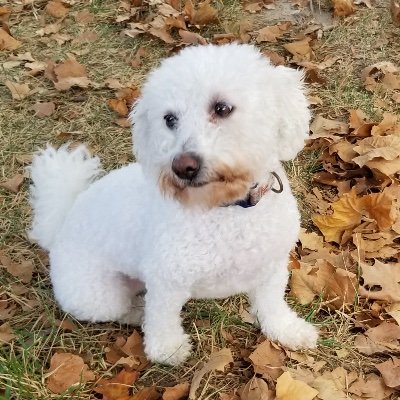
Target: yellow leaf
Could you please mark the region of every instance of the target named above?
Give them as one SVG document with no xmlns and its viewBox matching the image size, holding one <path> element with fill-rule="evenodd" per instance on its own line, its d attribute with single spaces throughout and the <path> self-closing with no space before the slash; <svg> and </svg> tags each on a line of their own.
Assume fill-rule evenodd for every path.
<svg viewBox="0 0 400 400">
<path fill-rule="evenodd" d="M 285 372 L 277 379 L 276 392 L 276 396 L 277 400 L 310 400 L 314 399 L 319 392 L 308 385 L 302 381 L 296 380 L 291 377 L 290 372 Z"/>
</svg>

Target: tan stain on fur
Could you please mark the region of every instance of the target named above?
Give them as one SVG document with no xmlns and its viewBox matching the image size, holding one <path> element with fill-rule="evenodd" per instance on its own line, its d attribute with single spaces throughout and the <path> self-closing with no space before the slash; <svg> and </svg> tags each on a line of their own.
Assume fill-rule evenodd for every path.
<svg viewBox="0 0 400 400">
<path fill-rule="evenodd" d="M 225 165 L 221 165 L 215 168 L 214 174 L 215 178 L 210 180 L 208 184 L 199 187 L 181 186 L 174 178 L 170 172 L 162 172 L 159 181 L 160 191 L 166 195 L 174 198 L 186 206 L 194 206 L 196 205 L 210 208 L 232 203 L 236 201 L 244 198 L 247 194 L 252 183 L 252 177 L 248 170 L 244 168 L 231 168 Z"/>
</svg>

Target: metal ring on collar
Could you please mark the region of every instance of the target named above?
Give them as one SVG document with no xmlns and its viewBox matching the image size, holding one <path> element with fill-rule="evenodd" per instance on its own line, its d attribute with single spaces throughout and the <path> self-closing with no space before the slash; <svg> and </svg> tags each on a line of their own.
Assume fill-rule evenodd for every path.
<svg viewBox="0 0 400 400">
<path fill-rule="evenodd" d="M 281 179 L 277 173 L 273 172 L 272 173 L 272 174 L 277 181 L 279 185 L 279 187 L 280 188 L 276 189 L 272 187 L 271 186 L 271 190 L 276 193 L 281 193 L 283 190 L 283 184 Z"/>
</svg>

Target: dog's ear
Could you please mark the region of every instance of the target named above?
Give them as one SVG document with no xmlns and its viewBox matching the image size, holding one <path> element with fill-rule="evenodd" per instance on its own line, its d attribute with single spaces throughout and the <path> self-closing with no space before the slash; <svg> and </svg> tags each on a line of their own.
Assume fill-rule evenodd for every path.
<svg viewBox="0 0 400 400">
<path fill-rule="evenodd" d="M 278 109 L 280 118 L 278 130 L 279 160 L 286 161 L 293 159 L 304 146 L 304 141 L 307 137 L 309 132 L 309 123 L 311 115 L 308 106 L 308 101 L 306 97 L 303 79 L 304 75 L 301 71 L 281 66 L 275 67 L 276 77 L 276 87 L 278 99 Z"/>
<path fill-rule="evenodd" d="M 133 144 L 133 150 L 135 157 L 137 161 L 142 162 L 145 157 L 147 147 L 148 147 L 149 136 L 148 133 L 149 128 L 148 125 L 148 118 L 144 100 L 140 97 L 134 104 L 130 113 L 129 118 L 132 126 Z"/>
</svg>

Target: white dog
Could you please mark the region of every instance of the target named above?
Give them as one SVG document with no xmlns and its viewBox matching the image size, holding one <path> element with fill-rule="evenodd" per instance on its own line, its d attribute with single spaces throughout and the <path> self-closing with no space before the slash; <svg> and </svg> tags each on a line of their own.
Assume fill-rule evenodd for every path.
<svg viewBox="0 0 400 400">
<path fill-rule="evenodd" d="M 167 59 L 151 73 L 131 114 L 134 130 L 134 145 L 138 163 L 116 170 L 95 181 L 101 172 L 98 158 L 90 156 L 84 146 L 72 150 L 47 148 L 34 157 L 31 172 L 32 177 L 31 198 L 34 214 L 30 237 L 50 252 L 51 278 L 56 298 L 63 310 L 82 320 L 97 322 L 112 321 L 135 324 L 142 323 L 143 293 L 145 287 L 143 326 L 147 357 L 156 362 L 177 364 L 189 357 L 191 345 L 181 325 L 180 310 L 189 298 L 221 298 L 240 293 L 247 293 L 264 335 L 290 348 L 315 347 L 318 335 L 316 329 L 293 312 L 285 302 L 284 295 L 288 277 L 288 255 L 297 240 L 299 229 L 299 212 L 280 161 L 292 159 L 302 147 L 307 134 L 310 115 L 303 90 L 302 73 L 285 67 L 275 67 L 252 46 L 232 44 L 218 47 L 212 45 L 186 48 L 177 55 Z"/>
</svg>

